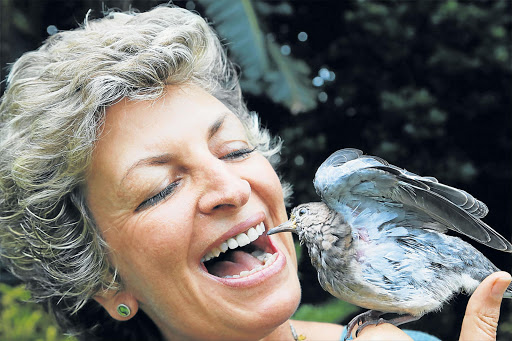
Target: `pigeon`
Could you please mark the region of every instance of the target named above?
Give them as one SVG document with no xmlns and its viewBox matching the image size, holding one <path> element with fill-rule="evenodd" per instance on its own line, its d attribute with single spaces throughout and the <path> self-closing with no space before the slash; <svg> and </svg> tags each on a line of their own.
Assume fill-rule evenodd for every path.
<svg viewBox="0 0 512 341">
<path fill-rule="evenodd" d="M 464 235 L 492 248 L 506 252 L 512 252 L 512 244 L 488 225 L 481 220 L 488 212 L 487 206 L 465 191 L 439 183 L 435 177 L 423 177 L 395 166 L 376 156 L 365 155 L 358 149 L 346 148 L 337 151 L 324 161 L 317 171 L 313 183 L 321 202 L 302 203 L 293 209 L 288 221 L 268 231 L 267 235 L 289 231 L 296 233 L 301 244 L 306 244 L 312 264 L 318 272 L 318 279 L 323 289 L 340 299 L 369 310 L 357 316 L 349 322 L 346 340 L 357 325 L 356 336 L 365 326 L 386 322 L 398 325 L 421 318 L 424 314 L 441 309 L 442 305 L 459 292 L 471 294 L 482 280 L 499 269 L 479 251 L 455 234 Z M 512 285 L 507 288 L 504 297 L 512 299 Z M 393 317 L 384 319 L 385 314 Z"/>
</svg>

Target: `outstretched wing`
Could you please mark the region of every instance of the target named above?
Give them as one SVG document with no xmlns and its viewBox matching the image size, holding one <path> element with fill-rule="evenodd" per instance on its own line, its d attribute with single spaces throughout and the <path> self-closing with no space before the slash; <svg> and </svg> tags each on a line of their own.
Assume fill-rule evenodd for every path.
<svg viewBox="0 0 512 341">
<path fill-rule="evenodd" d="M 396 209 L 404 207 L 419 213 L 428 215 L 435 221 L 452 230 L 465 235 L 483 244 L 496 249 L 512 253 L 512 244 L 480 219 L 487 215 L 488 209 L 486 205 L 466 192 L 440 183 L 434 178 L 420 176 L 390 164 L 384 160 L 377 157 L 365 155 L 359 150 L 351 149 L 343 149 L 332 154 L 319 168 L 315 176 L 314 185 L 318 193 L 326 204 L 334 210 L 342 203 L 351 207 L 381 204 L 393 205 Z"/>
</svg>

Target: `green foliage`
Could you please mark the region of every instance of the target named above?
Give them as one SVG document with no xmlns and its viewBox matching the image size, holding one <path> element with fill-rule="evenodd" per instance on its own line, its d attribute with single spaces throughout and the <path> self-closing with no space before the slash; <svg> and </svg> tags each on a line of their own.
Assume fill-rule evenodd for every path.
<svg viewBox="0 0 512 341">
<path fill-rule="evenodd" d="M 340 300 L 336 299 L 331 299 L 321 304 L 302 304 L 293 316 L 293 319 L 299 320 L 323 322 L 334 323 L 339 323 L 358 311 L 360 308 Z"/>
<path fill-rule="evenodd" d="M 507 338 L 505 339 L 510 339 L 511 336 L 512 338 L 512 315 L 508 315 L 510 316 L 506 316 L 502 319 L 505 321 L 500 321 L 499 325 L 500 331 L 503 336 L 507 335 Z"/>
<path fill-rule="evenodd" d="M 245 81 L 255 81 L 261 78 L 262 74 L 268 69 L 268 56 L 266 49 L 264 33 L 261 28 L 261 24 L 256 14 L 256 10 L 253 4 L 250 0 L 219 0 L 215 1 L 207 0 L 198 1 L 205 7 L 205 12 L 209 20 L 213 22 L 218 33 L 226 42 L 233 59 L 237 61 L 241 67 L 242 71 L 242 76 Z M 260 87 L 255 87 L 254 91 L 260 90 Z"/>
<path fill-rule="evenodd" d="M 268 85 L 266 94 L 276 102 L 285 104 L 290 110 L 294 114 L 310 110 L 315 108 L 317 103 L 316 98 L 317 92 L 310 86 L 310 82 L 308 76 L 310 72 L 309 66 L 302 60 L 296 60 L 289 56 L 282 54 L 278 45 L 273 41 L 268 42 L 269 51 L 275 66 L 274 68 L 266 72 L 263 79 Z"/>
<path fill-rule="evenodd" d="M 21 341 L 72 341 L 76 338 L 61 336 L 56 324 L 48 314 L 39 305 L 25 302 L 30 299 L 30 294 L 21 285 L 13 287 L 0 283 L 0 340 Z"/>
<path fill-rule="evenodd" d="M 295 242 L 294 244 L 295 248 L 295 252 L 297 259 L 297 263 L 298 261 L 299 265 L 302 259 L 302 251 L 303 249 L 299 242 Z"/>
<path fill-rule="evenodd" d="M 317 91 L 312 87 L 308 77 L 310 73 L 309 67 L 304 61 L 294 58 L 286 53 L 282 54 L 281 49 L 274 36 L 270 34 L 265 28 L 264 18 L 269 18 L 273 15 L 289 15 L 293 12 L 291 7 L 288 3 L 274 4 L 251 0 L 197 0 L 204 6 L 206 15 L 213 23 L 220 36 L 227 40 L 227 46 L 234 61 L 241 66 L 241 84 L 245 92 L 257 95 L 265 94 L 275 102 L 284 105 L 293 113 L 297 113 L 314 109 L 317 103 L 316 98 Z"/>
<path fill-rule="evenodd" d="M 303 165 L 287 165 L 284 169 L 297 191 L 296 198 L 303 200 L 304 189 L 308 189 L 309 200 L 317 199 L 311 184 L 314 169 L 330 152 L 342 147 L 357 147 L 417 173 L 438 176 L 441 181 L 467 188 L 468 183 L 486 179 L 493 174 L 503 174 L 508 171 L 500 155 L 505 155 L 510 162 L 510 94 L 512 74 L 512 60 L 510 54 L 511 29 L 511 1 L 349 1 L 336 5 L 327 1 L 321 17 L 327 22 L 342 18 L 332 29 L 333 34 L 324 29 L 321 36 L 323 43 L 310 41 L 312 53 L 304 53 L 312 70 L 327 66 L 336 74 L 336 81 L 318 88 L 328 94 L 328 100 L 310 114 L 298 116 L 291 124 L 284 124 L 278 131 L 285 139 L 284 159 L 291 163 L 298 154 L 303 154 L 305 161 Z M 322 134 L 327 137 L 324 144 L 311 143 L 305 150 L 303 140 Z M 301 27 L 311 26 L 312 21 L 302 23 Z M 313 12 L 308 6 L 303 13 Z"/>
</svg>

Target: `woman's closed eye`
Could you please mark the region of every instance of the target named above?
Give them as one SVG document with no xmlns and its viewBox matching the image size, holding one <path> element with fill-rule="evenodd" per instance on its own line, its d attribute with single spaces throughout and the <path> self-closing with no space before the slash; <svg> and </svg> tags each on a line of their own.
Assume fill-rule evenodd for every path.
<svg viewBox="0 0 512 341">
<path fill-rule="evenodd" d="M 175 181 L 170 184 L 166 187 L 160 192 L 152 197 L 142 202 L 135 210 L 136 212 L 147 208 L 155 205 L 166 198 L 172 194 L 179 183 L 179 181 Z"/>
<path fill-rule="evenodd" d="M 242 148 L 231 152 L 221 157 L 220 158 L 220 159 L 225 160 L 232 160 L 246 157 L 250 154 L 256 150 L 255 146 L 254 148 Z"/>
</svg>

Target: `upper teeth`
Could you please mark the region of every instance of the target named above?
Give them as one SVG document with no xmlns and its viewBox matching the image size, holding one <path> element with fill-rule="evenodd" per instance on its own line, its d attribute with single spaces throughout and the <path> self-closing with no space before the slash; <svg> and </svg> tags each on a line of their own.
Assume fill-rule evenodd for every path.
<svg viewBox="0 0 512 341">
<path fill-rule="evenodd" d="M 265 227 L 262 221 L 261 223 L 251 228 L 247 231 L 239 234 L 234 237 L 230 238 L 226 241 L 222 243 L 219 247 L 216 247 L 206 254 L 201 260 L 201 262 L 205 262 L 211 259 L 218 257 L 221 253 L 225 253 L 229 249 L 233 249 L 247 245 L 255 240 L 265 232 Z"/>
</svg>

